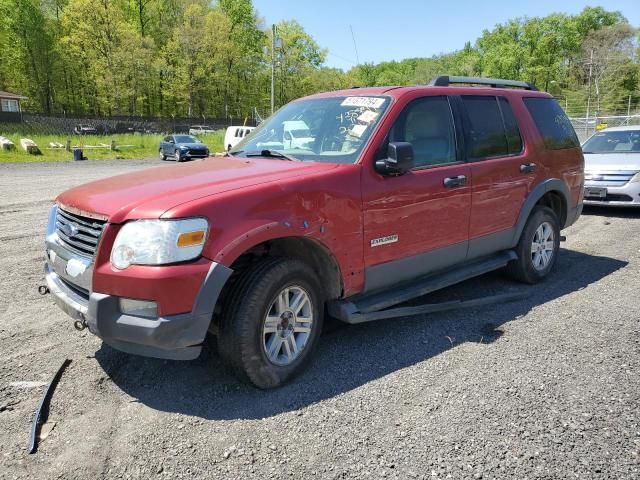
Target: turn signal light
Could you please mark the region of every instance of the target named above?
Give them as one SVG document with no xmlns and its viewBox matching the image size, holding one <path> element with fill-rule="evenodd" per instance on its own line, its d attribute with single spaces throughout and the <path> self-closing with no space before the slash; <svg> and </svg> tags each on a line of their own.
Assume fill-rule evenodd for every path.
<svg viewBox="0 0 640 480">
<path fill-rule="evenodd" d="M 179 235 L 177 242 L 177 247 L 189 247 L 193 246 L 200 245 L 204 242 L 205 236 L 205 231 L 200 231 L 186 232 Z"/>
</svg>

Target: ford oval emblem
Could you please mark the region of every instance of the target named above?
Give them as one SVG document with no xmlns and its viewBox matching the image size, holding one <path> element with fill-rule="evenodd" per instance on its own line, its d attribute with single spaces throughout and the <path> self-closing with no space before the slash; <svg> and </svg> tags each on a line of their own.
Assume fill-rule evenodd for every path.
<svg viewBox="0 0 640 480">
<path fill-rule="evenodd" d="M 75 236 L 79 233 L 79 230 L 76 224 L 72 223 L 62 224 L 61 229 L 62 233 L 64 233 L 67 237 L 71 238 Z"/>
</svg>

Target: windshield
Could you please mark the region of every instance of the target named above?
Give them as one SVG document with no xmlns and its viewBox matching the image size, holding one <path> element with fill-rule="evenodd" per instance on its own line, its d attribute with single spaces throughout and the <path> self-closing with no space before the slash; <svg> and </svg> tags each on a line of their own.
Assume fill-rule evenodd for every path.
<svg viewBox="0 0 640 480">
<path fill-rule="evenodd" d="M 187 135 L 183 135 L 179 136 L 175 136 L 175 139 L 176 143 L 199 143 L 199 142 L 195 137 Z"/>
<path fill-rule="evenodd" d="M 390 102 L 389 97 L 371 96 L 351 96 L 349 97 L 333 97 L 302 100 L 293 102 L 285 106 L 264 122 L 234 148 L 230 151 L 231 155 L 268 150 L 275 151 L 300 160 L 318 161 L 332 163 L 355 163 Z"/>
<path fill-rule="evenodd" d="M 582 148 L 584 153 L 596 154 L 617 153 L 640 153 L 640 129 L 638 130 L 617 131 L 603 132 L 599 132 L 593 135 L 590 139 L 586 141 Z"/>
</svg>

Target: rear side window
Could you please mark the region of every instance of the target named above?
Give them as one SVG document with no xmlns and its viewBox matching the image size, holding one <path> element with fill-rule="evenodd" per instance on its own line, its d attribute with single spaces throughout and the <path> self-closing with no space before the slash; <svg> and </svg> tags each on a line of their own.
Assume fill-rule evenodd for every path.
<svg viewBox="0 0 640 480">
<path fill-rule="evenodd" d="M 462 96 L 462 101 L 466 111 L 469 122 L 467 129 L 467 153 L 469 158 L 478 159 L 516 154 L 522 152 L 522 141 L 515 117 L 507 100 L 491 96 L 469 96 Z"/>
<path fill-rule="evenodd" d="M 544 142 L 546 148 L 555 150 L 562 149 L 574 148 L 579 146 L 579 142 L 573 127 L 565 113 L 555 100 L 551 98 L 545 98 L 529 97 L 523 99 L 526 106 L 529 111 Z"/>
</svg>

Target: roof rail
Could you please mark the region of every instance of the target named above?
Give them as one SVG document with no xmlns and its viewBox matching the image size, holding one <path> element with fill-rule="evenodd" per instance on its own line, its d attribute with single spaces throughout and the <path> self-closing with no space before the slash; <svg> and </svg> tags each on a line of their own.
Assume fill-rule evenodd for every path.
<svg viewBox="0 0 640 480">
<path fill-rule="evenodd" d="M 457 76 L 451 76 L 443 75 L 434 78 L 429 85 L 434 86 L 449 86 L 452 84 L 470 84 L 487 85 L 496 88 L 506 88 L 504 87 L 521 88 L 535 91 L 539 90 L 532 84 L 527 82 L 503 79 L 477 77 Z"/>
</svg>

